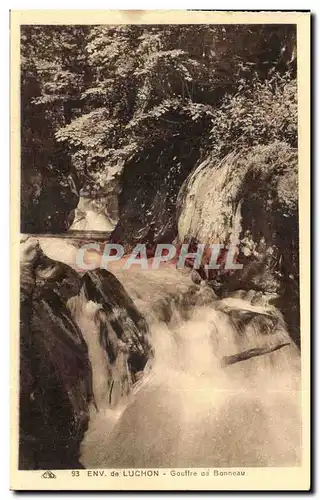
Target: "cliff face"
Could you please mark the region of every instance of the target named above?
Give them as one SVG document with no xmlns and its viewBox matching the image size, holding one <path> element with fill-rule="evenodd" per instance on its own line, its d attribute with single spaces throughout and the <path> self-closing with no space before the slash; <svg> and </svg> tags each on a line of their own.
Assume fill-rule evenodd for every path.
<svg viewBox="0 0 320 500">
<path fill-rule="evenodd" d="M 295 339 L 299 340 L 298 324 L 299 320 L 299 263 L 297 161 L 297 150 L 282 142 L 238 150 L 221 160 L 209 155 L 199 164 L 199 149 L 184 141 L 161 153 L 155 147 L 142 157 L 134 159 L 111 172 L 104 188 L 104 196 L 97 199 L 87 193 L 81 195 L 71 229 L 112 231 L 111 240 L 125 244 L 128 250 L 138 242 L 154 244 L 160 242 L 220 243 L 224 245 L 237 244 L 240 249 L 238 261 L 244 265 L 243 270 L 226 273 L 214 272 L 208 277 L 217 293 L 225 295 L 236 290 L 254 290 L 264 293 L 273 294 L 273 299 L 283 312 Z"/>
<path fill-rule="evenodd" d="M 119 221 L 111 236 L 112 240 L 125 243 L 128 249 L 138 242 L 154 244 L 160 242 L 219 243 L 225 245 L 236 244 L 240 251 L 237 260 L 243 264 L 243 269 L 232 272 L 210 272 L 207 277 L 218 294 L 224 296 L 237 290 L 251 290 L 270 295 L 270 299 L 282 310 L 294 340 L 299 343 L 299 276 L 298 185 L 297 181 L 298 159 L 297 150 L 283 142 L 276 142 L 270 145 L 241 149 L 219 160 L 210 155 L 199 164 L 197 160 L 199 153 L 195 151 L 187 157 L 181 148 L 180 152 L 175 148 L 160 157 L 156 150 L 134 163 L 125 165 L 120 181 L 119 210 Z"/>
<path fill-rule="evenodd" d="M 60 177 L 55 172 L 45 171 L 29 167 L 21 170 L 21 233 L 58 233 L 67 231 L 70 225 L 70 215 L 77 205 L 79 196 L 72 180 L 70 176 Z"/>
<path fill-rule="evenodd" d="M 130 246 L 138 242 L 150 243 L 167 242 L 172 242 L 177 233 L 176 216 L 176 201 L 180 187 L 194 167 L 199 157 L 199 146 L 192 141 L 185 138 L 182 140 L 178 140 L 164 150 L 162 144 L 149 150 L 140 158 L 136 158 L 125 165 L 120 181 L 121 190 L 119 196 L 119 221 L 112 236 L 115 241 L 126 243 Z"/>
</svg>

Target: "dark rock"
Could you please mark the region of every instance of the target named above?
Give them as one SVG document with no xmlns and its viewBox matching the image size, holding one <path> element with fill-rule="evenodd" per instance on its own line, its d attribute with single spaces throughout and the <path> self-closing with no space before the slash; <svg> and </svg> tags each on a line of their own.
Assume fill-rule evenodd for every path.
<svg viewBox="0 0 320 500">
<path fill-rule="evenodd" d="M 92 399 L 91 372 L 87 350 L 82 334 L 74 322 L 65 304 L 66 298 L 79 289 L 79 278 L 68 267 L 47 259 L 36 243 L 28 243 L 29 253 L 33 249 L 31 258 L 21 262 L 23 299 L 21 303 L 20 322 L 20 407 L 19 411 L 20 431 L 19 466 L 23 469 L 42 469 L 77 468 L 81 466 L 79 462 L 79 448 L 88 424 L 89 414 L 89 405 Z"/>
<path fill-rule="evenodd" d="M 150 356 L 151 348 L 149 341 L 149 331 L 147 323 L 120 282 L 113 274 L 106 270 L 101 269 L 85 273 L 82 279 L 85 294 L 88 299 L 100 304 L 104 315 L 100 318 L 101 332 L 101 340 L 108 354 L 111 363 L 115 361 L 119 348 L 119 340 L 122 344 L 122 349 L 127 349 L 128 355 L 128 367 L 133 376 L 137 371 L 142 371 L 146 363 Z M 111 327 L 115 335 L 111 338 L 109 326 Z"/>
<path fill-rule="evenodd" d="M 140 157 L 138 155 L 125 165 L 120 182 L 121 188 L 119 199 L 119 221 L 112 235 L 112 241 L 123 243 L 130 246 L 140 242 L 153 244 L 166 242 L 171 243 L 177 235 L 176 202 L 180 187 L 198 160 L 199 154 L 199 138 L 194 135 L 194 139 L 190 141 L 190 129 L 187 141 L 182 135 L 173 142 L 167 149 L 163 151 L 163 144 L 155 144 Z"/>
<path fill-rule="evenodd" d="M 273 352 L 289 345 L 290 345 L 290 342 L 285 342 L 281 343 L 267 344 L 262 347 L 253 348 L 234 355 L 228 356 L 224 356 L 221 363 L 223 368 L 234 364 L 240 362 L 259 356 Z"/>
<path fill-rule="evenodd" d="M 32 171 L 32 169 L 22 169 L 21 194 L 21 232 L 34 234 L 45 233 L 54 233 L 67 231 L 70 225 L 70 213 L 76 208 L 79 198 L 71 182 L 66 182 L 67 175 L 60 177 L 49 171 Z"/>
<path fill-rule="evenodd" d="M 100 270 L 87 273 L 81 277 L 67 265 L 51 260 L 44 255 L 36 240 L 29 239 L 22 244 L 21 273 L 20 356 L 20 433 L 19 466 L 23 469 L 43 469 L 80 468 L 79 455 L 80 445 L 89 422 L 89 405 L 94 402 L 92 372 L 87 345 L 71 305 L 74 299 L 94 302 L 99 305 L 95 319 L 100 330 L 100 344 L 105 351 L 111 375 L 109 383 L 109 401 L 111 405 L 117 404 L 124 394 L 128 393 L 132 385 L 139 377 L 152 353 L 147 323 L 119 281 L 108 271 Z"/>
</svg>

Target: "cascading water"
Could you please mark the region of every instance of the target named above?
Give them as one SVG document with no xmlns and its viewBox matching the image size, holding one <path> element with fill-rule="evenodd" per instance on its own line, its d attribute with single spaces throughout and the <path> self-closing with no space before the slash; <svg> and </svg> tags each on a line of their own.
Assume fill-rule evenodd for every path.
<svg viewBox="0 0 320 500">
<path fill-rule="evenodd" d="M 151 329 L 151 339 L 155 355 L 151 369 L 134 385 L 130 396 L 115 409 L 111 409 L 107 397 L 103 400 L 99 397 L 99 410 L 93 415 L 83 442 L 81 461 L 87 467 L 189 467 L 298 465 L 300 458 L 299 352 L 293 343 L 275 351 L 235 363 L 231 366 L 223 366 L 225 357 L 266 345 L 283 344 L 289 339 L 278 312 L 270 308 L 254 306 L 242 299 L 228 299 L 205 305 L 193 304 L 187 306 L 185 301 L 174 300 L 173 290 L 176 280 L 182 283 L 188 279 L 180 273 L 169 270 L 161 270 L 153 274 L 136 272 L 118 277 L 147 313 Z M 150 301 L 166 300 L 169 292 L 171 316 L 167 324 L 157 307 L 150 312 Z M 104 376 L 104 367 L 98 355 L 92 360 L 94 377 L 101 381 Z M 92 328 L 91 339 L 85 337 L 88 344 L 96 342 Z M 270 322 L 277 325 L 270 335 Z M 156 296 L 152 296 L 151 288 Z"/>
<path fill-rule="evenodd" d="M 68 305 L 74 319 L 82 331 L 91 364 L 94 399 L 91 408 L 89 426 L 81 446 L 81 462 L 88 468 L 168 467 L 281 466 L 299 465 L 301 449 L 300 390 L 300 357 L 298 349 L 291 341 L 279 311 L 268 305 L 252 305 L 250 301 L 234 297 L 218 300 L 210 288 L 203 283 L 197 285 L 192 282 L 187 271 L 179 271 L 173 267 L 145 271 L 133 269 L 129 272 L 113 269 L 114 273 L 136 305 L 148 321 L 154 356 L 147 364 L 142 372 L 128 373 L 128 353 L 120 348 L 115 363 L 108 361 L 105 345 L 101 342 L 101 325 L 99 311 L 103 305 L 86 297 L 84 293 L 70 299 Z M 40 242 L 47 255 L 72 265 L 75 261 L 75 249 L 71 244 L 44 241 Z M 131 328 L 130 317 L 122 319 L 127 328 Z"/>
<path fill-rule="evenodd" d="M 82 291 L 79 297 L 72 297 L 69 301 L 68 305 L 83 335 L 88 348 L 88 354 L 92 369 L 92 383 L 94 398 L 94 406 L 99 408 L 104 405 L 106 396 L 109 392 L 110 388 L 110 375 L 107 363 L 106 354 L 101 345 L 98 325 L 96 319 L 96 314 L 99 309 L 99 305 L 92 301 L 87 301 Z"/>
</svg>

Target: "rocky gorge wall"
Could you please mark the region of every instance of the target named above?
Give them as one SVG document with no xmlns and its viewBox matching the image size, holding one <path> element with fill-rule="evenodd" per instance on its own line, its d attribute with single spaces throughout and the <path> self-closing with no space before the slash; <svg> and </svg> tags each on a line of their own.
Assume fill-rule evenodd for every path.
<svg viewBox="0 0 320 500">
<path fill-rule="evenodd" d="M 111 241 L 124 244 L 127 251 L 139 242 L 148 243 L 152 246 L 157 243 L 219 243 L 224 245 L 237 244 L 240 250 L 238 261 L 244 265 L 243 270 L 228 273 L 214 272 L 208 278 L 216 293 L 222 296 L 236 290 L 252 290 L 270 295 L 270 299 L 282 309 L 295 341 L 299 343 L 299 271 L 298 186 L 297 179 L 298 159 L 297 150 L 285 143 L 277 142 L 270 145 L 236 150 L 221 160 L 209 154 L 199 159 L 199 151 L 183 143 L 161 154 L 156 150 L 151 150 L 144 158 L 136 159 L 109 174 L 110 182 L 103 198 L 95 199 L 87 193 L 81 196 L 70 220 L 70 229 L 105 231 Z"/>
<path fill-rule="evenodd" d="M 124 243 L 128 250 L 137 242 L 154 244 L 159 242 L 190 243 L 190 248 L 198 243 L 219 243 L 225 246 L 236 245 L 239 250 L 237 261 L 243 265 L 243 269 L 229 272 L 212 271 L 207 278 L 216 293 L 223 297 L 237 290 L 252 290 L 261 294 L 267 294 L 272 303 L 280 307 L 284 314 L 293 338 L 299 345 L 299 241 L 298 218 L 298 154 L 296 149 L 281 141 L 267 146 L 257 146 L 233 152 L 221 160 L 209 155 L 195 163 L 190 171 L 190 162 L 176 177 L 177 165 L 173 160 L 170 168 L 170 162 L 161 177 L 158 170 L 152 171 L 147 160 L 124 170 L 121 186 L 119 222 L 111 236 L 111 240 Z M 152 185 L 152 190 L 145 188 Z"/>
</svg>

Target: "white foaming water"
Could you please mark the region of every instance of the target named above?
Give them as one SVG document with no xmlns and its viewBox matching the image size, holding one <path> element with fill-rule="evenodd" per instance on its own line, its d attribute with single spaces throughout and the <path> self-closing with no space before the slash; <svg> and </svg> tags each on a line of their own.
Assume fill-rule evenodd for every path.
<svg viewBox="0 0 320 500">
<path fill-rule="evenodd" d="M 94 403 L 95 409 L 103 407 L 106 403 L 110 388 L 110 371 L 108 367 L 105 351 L 101 348 L 99 326 L 96 317 L 97 312 L 100 308 L 99 304 L 92 301 L 87 301 L 82 291 L 78 297 L 72 297 L 68 302 L 68 306 L 73 316 L 81 331 L 88 348 L 88 354 L 92 369 L 92 385 L 94 397 Z"/>
<path fill-rule="evenodd" d="M 169 327 L 163 323 L 153 324 L 152 329 L 152 339 L 155 352 L 155 358 L 151 372 L 132 395 L 126 405 L 114 411 L 107 409 L 92 421 L 83 443 L 81 460 L 86 467 L 186 467 L 299 465 L 300 456 L 299 354 L 294 346 L 287 346 L 280 350 L 241 362 L 225 368 L 221 367 L 221 357 L 239 352 L 239 332 L 233 327 L 227 314 L 207 307 L 197 308 L 188 321 L 175 320 Z"/>
<path fill-rule="evenodd" d="M 110 409 L 110 375 L 104 352 L 99 341 L 99 329 L 95 318 L 96 304 L 78 302 L 70 306 L 86 340 L 93 373 L 93 388 L 96 406 L 92 406 L 91 417 L 88 430 L 83 441 L 81 461 L 87 467 L 166 467 L 285 466 L 299 465 L 301 453 L 300 386 L 300 357 L 297 348 L 292 344 L 276 351 L 222 368 L 222 358 L 275 341 L 279 343 L 289 338 L 282 326 L 272 335 L 265 333 L 264 318 L 279 317 L 277 310 L 254 306 L 243 300 L 229 298 L 206 306 L 190 305 L 186 312 L 186 303 L 179 309 L 179 301 L 170 306 L 174 308 L 169 325 L 161 321 L 154 311 L 148 316 L 155 355 L 151 368 L 136 385 L 128 398 L 123 398 L 116 408 Z M 190 283 L 189 277 L 172 269 L 116 274 L 140 309 L 146 314 L 154 302 L 185 292 Z M 40 245 L 50 257 L 71 264 L 75 251 L 71 245 L 63 248 L 54 241 L 55 247 L 44 241 Z M 253 319 L 243 323 L 240 329 L 235 314 L 251 314 Z"/>
</svg>

